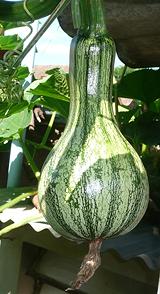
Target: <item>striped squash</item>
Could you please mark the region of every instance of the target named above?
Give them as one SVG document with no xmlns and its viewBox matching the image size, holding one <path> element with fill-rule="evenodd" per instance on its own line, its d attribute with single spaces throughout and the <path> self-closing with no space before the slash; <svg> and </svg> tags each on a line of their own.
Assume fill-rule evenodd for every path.
<svg viewBox="0 0 160 294">
<path fill-rule="evenodd" d="M 145 213 L 148 203 L 148 196 L 149 192 L 147 175 L 141 160 L 133 148 L 122 135 L 114 118 L 111 99 L 114 56 L 115 49 L 112 39 L 108 37 L 104 23 L 100 0 L 78 0 L 79 4 L 79 31 L 72 41 L 70 55 L 70 91 L 71 97 L 69 118 L 64 133 L 49 155 L 44 164 L 39 185 L 39 199 L 42 211 L 50 225 L 58 232 L 65 237 L 74 240 L 88 240 L 90 244 L 89 256 L 94 252 L 98 253 L 100 246 L 100 240 L 129 232 L 136 226 Z M 79 288 L 83 282 L 88 280 L 85 267 L 83 281 L 78 277 L 72 288 Z M 89 273 L 91 277 L 99 262 L 95 261 L 95 269 Z"/>
</svg>

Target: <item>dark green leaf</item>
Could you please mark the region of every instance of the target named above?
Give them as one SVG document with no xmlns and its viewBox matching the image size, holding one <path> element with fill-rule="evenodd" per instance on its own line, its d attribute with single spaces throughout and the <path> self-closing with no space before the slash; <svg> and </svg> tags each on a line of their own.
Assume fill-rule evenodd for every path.
<svg viewBox="0 0 160 294">
<path fill-rule="evenodd" d="M 119 81 L 121 78 L 123 74 L 124 70 L 124 66 L 119 66 L 115 68 L 114 71 L 114 76 L 117 81 Z M 132 68 L 127 67 L 125 72 L 124 75 L 124 76 L 137 70 Z"/>
<path fill-rule="evenodd" d="M 131 109 L 133 110 L 125 111 L 121 111 L 118 113 L 118 117 L 121 124 L 121 125 L 129 123 L 129 121 L 130 121 L 132 117 L 136 115 L 137 109 Z"/>
<path fill-rule="evenodd" d="M 128 124 L 123 126 L 123 133 L 132 140 L 137 142 L 146 144 L 147 145 L 156 145 L 160 144 L 160 118 L 159 114 L 151 112 L 147 112 L 142 114 L 133 121 Z"/>
<path fill-rule="evenodd" d="M 149 109 L 150 111 L 160 113 L 160 99 L 157 99 L 157 100 L 153 102 L 149 105 Z"/>
<path fill-rule="evenodd" d="M 45 107 L 53 111 L 55 111 L 60 114 L 64 117 L 67 118 L 69 113 L 69 102 L 57 99 L 54 99 L 50 97 L 43 97 L 37 100 L 40 102 L 37 104 L 41 104 Z M 36 101 L 35 102 L 37 105 Z"/>
<path fill-rule="evenodd" d="M 142 70 L 138 70 L 125 76 L 120 83 L 117 88 L 119 97 L 126 97 L 135 99 L 140 100 L 144 102 L 149 105 L 150 103 L 158 98 L 160 98 L 160 89 L 159 85 L 160 77 L 160 70 L 144 69 Z"/>
<path fill-rule="evenodd" d="M 34 81 L 25 91 L 24 99 L 26 99 L 30 104 L 29 108 L 31 109 L 32 108 L 36 105 L 40 104 L 49 109 L 53 111 L 55 111 L 66 118 L 67 116 L 68 118 L 69 108 L 69 97 L 60 92 L 67 91 L 65 85 L 64 87 L 65 81 L 64 83 L 64 79 L 62 76 L 63 84 L 62 89 L 59 83 L 61 79 L 59 73 L 56 72 L 57 76 L 57 81 L 54 76 L 46 77 L 39 81 Z M 50 71 L 55 73 L 55 72 L 54 69 Z M 67 74 L 65 78 L 67 79 Z"/>
<path fill-rule="evenodd" d="M 0 152 L 9 152 L 10 150 L 10 142 L 7 143 L 3 144 L 5 143 L 0 144 Z"/>
</svg>

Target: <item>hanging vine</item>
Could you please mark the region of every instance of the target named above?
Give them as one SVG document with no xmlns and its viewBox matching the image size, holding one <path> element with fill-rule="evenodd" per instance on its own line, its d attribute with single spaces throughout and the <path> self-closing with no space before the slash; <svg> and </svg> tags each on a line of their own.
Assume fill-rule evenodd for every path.
<svg viewBox="0 0 160 294">
<path fill-rule="evenodd" d="M 21 49 L 25 41 L 29 38 L 33 31 L 32 26 L 28 23 L 22 23 L 30 29 L 30 30 L 26 37 L 18 44 L 14 50 L 8 52 L 4 55 L 3 60 L 0 60 L 0 102 L 7 102 L 9 106 L 15 103 L 19 103 L 23 98 L 23 88 L 21 83 L 16 76 L 18 66 L 22 63 L 21 62 L 28 53 L 37 42 L 51 24 L 55 19 L 61 12 L 70 1 L 68 0 L 61 0 L 55 8 L 44 24 L 39 31 L 33 38 L 26 48 L 22 51 Z M 35 20 L 33 14 L 29 9 L 27 5 L 28 0 L 23 1 L 23 8 L 25 12 L 30 18 L 31 22 Z"/>
</svg>

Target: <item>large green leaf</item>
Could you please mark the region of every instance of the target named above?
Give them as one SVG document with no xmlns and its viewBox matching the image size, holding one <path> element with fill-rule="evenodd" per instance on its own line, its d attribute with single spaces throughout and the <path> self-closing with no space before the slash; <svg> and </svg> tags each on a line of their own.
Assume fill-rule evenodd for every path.
<svg viewBox="0 0 160 294">
<path fill-rule="evenodd" d="M 69 74 L 65 72 L 60 68 L 54 68 L 47 71 L 45 72 L 50 75 L 51 75 L 47 82 L 52 86 L 60 93 L 69 98 L 70 94 L 69 93 Z"/>
<path fill-rule="evenodd" d="M 44 84 L 40 84 L 36 89 L 32 90 L 32 93 L 35 95 L 42 96 L 51 97 L 51 98 L 65 101 L 69 101 L 69 98 L 65 96 L 58 91 L 57 91 L 53 88 L 51 87 L 53 86 L 49 86 Z"/>
<path fill-rule="evenodd" d="M 25 89 L 24 94 L 24 100 L 28 102 L 29 103 L 33 100 L 34 96 L 34 93 L 33 95 L 32 90 L 34 90 L 41 82 L 41 80 L 36 80 L 34 81 Z"/>
<path fill-rule="evenodd" d="M 31 92 L 36 95 L 48 97 L 53 97 L 51 98 L 67 101 L 69 101 L 69 89 L 68 85 L 67 74 L 62 71 L 62 70 L 58 68 L 54 68 L 54 69 L 48 71 L 47 73 L 48 73 L 51 75 L 46 78 L 42 79 L 41 81 L 36 88 L 32 89 Z"/>
<path fill-rule="evenodd" d="M 6 118 L 0 119 L 0 140 L 1 142 L 6 140 L 7 139 L 15 138 L 15 139 L 19 138 L 19 132 L 24 129 L 28 126 L 31 120 L 31 115 L 32 115 L 31 111 L 28 111 L 28 109 L 25 109 L 18 113 L 15 113 L 12 115 Z"/>
<path fill-rule="evenodd" d="M 114 76 L 117 82 L 118 81 L 122 78 L 122 75 L 124 75 L 124 76 L 137 70 L 138 69 L 129 68 L 131 67 L 126 67 L 125 73 L 124 70 L 125 69 L 124 66 L 117 66 L 119 67 L 115 67 L 114 72 Z"/>
<path fill-rule="evenodd" d="M 25 23 L 24 25 L 24 22 L 12 22 L 0 21 L 0 25 L 4 28 L 5 31 L 11 29 L 20 27 L 24 27 Z"/>
<path fill-rule="evenodd" d="M 24 1 L 9 1 L 1 0 L 0 3 L 0 20 L 13 22 L 16 21 L 31 21 L 32 19 L 29 13 L 26 13 L 25 9 L 24 8 Z M 60 0 L 42 0 L 38 1 L 34 0 L 30 0 L 28 1 L 27 2 L 27 7 L 35 19 L 39 19 L 48 15 L 51 14 L 56 7 L 60 2 Z M 68 0 L 67 3 L 69 2 Z"/>
<path fill-rule="evenodd" d="M 20 112 L 28 107 L 28 103 L 27 101 L 23 101 L 19 103 L 15 103 L 11 105 L 7 105 L 9 104 L 5 102 L 0 102 L 0 119 L 6 118 L 9 117 L 9 116 L 14 114 Z"/>
<path fill-rule="evenodd" d="M 6 36 L 0 35 L 0 50 L 13 50 L 20 44 L 21 44 L 22 41 L 18 35 Z"/>
<path fill-rule="evenodd" d="M 154 101 L 149 105 L 149 111 L 160 113 L 160 99 L 158 99 Z"/>
<path fill-rule="evenodd" d="M 127 75 L 122 79 L 121 83 L 117 85 L 118 95 L 120 97 L 126 97 L 135 99 L 140 100 L 144 102 L 149 105 L 150 103 L 158 98 L 160 98 L 160 89 L 159 85 L 160 77 L 160 70 L 146 69 L 142 69 L 144 70 L 138 70 L 131 73 Z"/>
<path fill-rule="evenodd" d="M 69 113 L 69 102 L 57 99 L 53 99 L 52 97 L 41 97 L 39 100 L 39 104 L 41 104 L 45 107 L 53 111 L 55 111 L 60 114 L 64 117 L 67 118 Z"/>
<path fill-rule="evenodd" d="M 47 108 L 53 111 L 55 111 L 66 118 L 67 116 L 68 118 L 69 108 L 69 94 L 68 83 L 67 78 L 68 78 L 67 74 L 58 69 L 54 69 L 47 72 L 51 75 L 37 81 L 34 81 L 25 91 L 24 95 L 24 99 L 27 100 L 30 105 L 29 107 L 32 108 L 36 105 L 42 105 Z"/>
</svg>

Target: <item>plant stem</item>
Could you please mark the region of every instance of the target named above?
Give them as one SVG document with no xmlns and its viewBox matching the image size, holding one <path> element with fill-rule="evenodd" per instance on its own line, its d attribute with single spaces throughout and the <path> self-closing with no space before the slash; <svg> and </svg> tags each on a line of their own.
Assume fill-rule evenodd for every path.
<svg viewBox="0 0 160 294">
<path fill-rule="evenodd" d="M 0 206 L 0 213 L 4 211 L 6 209 L 12 207 L 18 203 L 22 200 L 26 199 L 28 197 L 33 196 L 37 194 L 37 191 L 33 191 L 31 192 L 23 193 L 18 196 L 12 200 L 11 200 L 8 202 Z"/>
<path fill-rule="evenodd" d="M 46 143 L 47 141 L 51 130 L 55 119 L 56 112 L 53 112 L 52 114 L 46 130 L 44 135 L 40 144 L 33 142 L 29 140 L 25 140 L 30 144 L 32 145 L 37 149 L 45 149 L 49 151 L 51 151 L 51 148 L 47 146 L 46 147 Z"/>
<path fill-rule="evenodd" d="M 46 143 L 48 139 L 48 137 L 52 128 L 55 118 L 56 112 L 53 112 L 49 122 L 46 130 L 42 140 L 40 144 L 40 146 L 44 146 Z"/>
<path fill-rule="evenodd" d="M 21 145 L 23 150 L 23 152 L 27 160 L 28 164 L 31 168 L 36 178 L 39 180 L 40 176 L 40 172 L 31 155 L 25 143 L 24 143 L 22 139 L 19 139 Z"/>
<path fill-rule="evenodd" d="M 26 142 L 31 145 L 32 145 L 37 149 L 45 149 L 49 151 L 51 151 L 52 148 L 45 145 L 42 146 L 41 144 L 34 142 L 31 141 L 27 139 Z"/>
<path fill-rule="evenodd" d="M 42 218 L 42 215 L 40 214 L 38 214 L 34 216 L 30 216 L 25 218 L 21 221 L 17 223 L 13 223 L 13 224 L 7 226 L 1 230 L 0 231 L 0 236 L 4 235 L 5 234 L 10 232 L 10 231 L 25 225 L 32 221 L 34 221 Z"/>
</svg>

